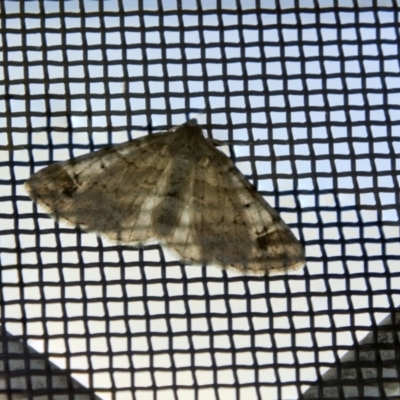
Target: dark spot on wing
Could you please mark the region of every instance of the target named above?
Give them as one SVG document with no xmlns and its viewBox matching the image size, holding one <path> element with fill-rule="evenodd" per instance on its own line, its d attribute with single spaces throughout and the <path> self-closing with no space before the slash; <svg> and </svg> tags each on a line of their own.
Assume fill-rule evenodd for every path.
<svg viewBox="0 0 400 400">
<path fill-rule="evenodd" d="M 61 170 L 58 176 L 58 181 L 61 189 L 61 193 L 65 196 L 68 197 L 72 197 L 74 193 L 78 188 L 78 186 L 64 169 Z"/>
<path fill-rule="evenodd" d="M 269 245 L 268 234 L 264 234 L 264 235 L 257 237 L 256 241 L 257 243 L 257 247 L 262 250 L 264 250 Z"/>
<path fill-rule="evenodd" d="M 270 248 L 276 248 L 274 249 L 282 248 L 281 244 L 282 240 L 282 235 L 280 230 L 275 230 L 271 232 L 266 232 L 257 237 L 256 242 L 259 249 L 264 250 Z"/>
</svg>

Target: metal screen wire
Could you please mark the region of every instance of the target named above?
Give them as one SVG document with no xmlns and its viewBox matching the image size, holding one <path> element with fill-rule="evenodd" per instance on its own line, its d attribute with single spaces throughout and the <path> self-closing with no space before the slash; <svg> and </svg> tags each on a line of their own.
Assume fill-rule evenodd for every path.
<svg viewBox="0 0 400 400">
<path fill-rule="evenodd" d="M 312 1 L 289 2 L 203 0 L 130 2 L 122 1 L 77 1 L 0 1 L 0 226 L 1 320 L 0 399 L 224 399 L 391 398 L 399 396 L 400 363 L 398 307 L 400 302 L 399 192 L 400 142 L 399 10 L 396 3 Z M 195 116 L 208 136 L 231 144 L 221 148 L 275 209 L 305 246 L 308 263 L 304 270 L 270 278 L 243 276 L 212 267 L 186 266 L 157 244 L 136 248 L 114 244 L 73 227 L 58 224 L 34 204 L 23 189 L 23 182 L 34 172 L 48 165 L 178 125 Z"/>
</svg>

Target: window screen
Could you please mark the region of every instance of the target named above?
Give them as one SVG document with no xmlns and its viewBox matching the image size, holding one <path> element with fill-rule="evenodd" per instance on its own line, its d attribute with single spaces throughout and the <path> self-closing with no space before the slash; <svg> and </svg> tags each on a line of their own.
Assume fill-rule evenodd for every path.
<svg viewBox="0 0 400 400">
<path fill-rule="evenodd" d="M 397 1 L 309 1 L 217 0 L 83 1 L 0 1 L 0 217 L 1 324 L 0 399 L 102 399 L 106 400 L 189 399 L 339 399 L 399 398 L 400 357 L 399 338 L 400 271 L 399 218 L 400 121 L 399 12 Z M 139 248 L 119 245 L 72 227 L 56 223 L 28 197 L 22 185 L 31 174 L 48 165 L 179 125 L 196 116 L 206 135 L 228 144 L 221 148 L 287 223 L 306 249 L 307 263 L 305 269 L 282 276 L 265 277 L 243 276 L 211 267 L 187 266 L 156 243 Z"/>
</svg>

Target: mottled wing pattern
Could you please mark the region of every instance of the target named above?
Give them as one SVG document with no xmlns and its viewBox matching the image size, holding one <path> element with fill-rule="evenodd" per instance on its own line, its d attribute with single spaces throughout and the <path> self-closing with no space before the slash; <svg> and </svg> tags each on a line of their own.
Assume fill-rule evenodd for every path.
<svg viewBox="0 0 400 400">
<path fill-rule="evenodd" d="M 128 243 L 141 243 L 153 237 L 151 226 L 152 213 L 158 202 L 162 200 L 169 168 L 173 160 L 164 155 L 163 149 L 167 146 L 173 132 L 144 137 L 127 143 L 108 148 L 64 162 L 53 164 L 33 175 L 25 184 L 26 189 L 31 197 L 56 219 L 92 231 L 103 234 L 112 240 Z"/>
<path fill-rule="evenodd" d="M 217 265 L 222 267 L 235 269 L 241 272 L 257 274 L 271 274 L 300 268 L 305 262 L 304 250 L 293 234 L 274 209 L 270 207 L 236 168 L 231 161 L 210 142 L 200 137 L 196 144 L 198 155 L 196 162 L 179 166 L 169 172 L 180 176 L 172 180 L 181 182 L 182 187 L 173 198 L 174 206 L 179 208 L 169 229 L 158 231 L 159 236 L 185 260 L 190 260 L 195 263 Z M 160 203 L 163 212 L 153 220 L 156 227 L 163 218 L 168 219 L 170 207 L 163 207 L 164 203 Z"/>
<path fill-rule="evenodd" d="M 264 199 L 241 174 L 227 157 L 215 149 L 215 154 L 211 157 L 207 168 L 203 168 L 198 164 L 198 180 L 204 182 L 204 194 L 208 187 L 216 186 L 218 193 L 218 204 L 211 198 L 204 196 L 203 209 L 214 209 L 213 213 L 206 212 L 202 214 L 196 213 L 194 217 L 195 226 L 201 226 L 200 232 L 211 231 L 210 235 L 199 236 L 202 246 L 210 248 L 210 262 L 245 272 L 257 274 L 270 274 L 297 269 L 305 264 L 304 250 L 289 228 L 281 219 L 275 210 L 268 205 Z M 225 246 L 226 251 L 222 253 L 217 251 L 221 246 Z M 223 216 L 216 211 L 228 209 L 228 213 L 223 212 Z M 200 181 L 196 186 L 201 187 Z M 211 246 L 211 242 L 216 244 Z"/>
<path fill-rule="evenodd" d="M 203 265 L 208 264 L 235 269 L 243 273 L 268 274 L 296 269 L 304 265 L 305 259 L 303 248 L 293 234 L 276 213 L 255 190 L 224 154 L 217 150 L 211 141 L 204 138 L 199 126 L 190 122 L 174 131 L 150 136 L 112 147 L 68 161 L 51 165 L 35 174 L 26 183 L 26 188 L 31 197 L 57 219 L 104 235 L 112 240 L 130 244 L 140 244 L 152 239 L 157 239 L 176 252 L 183 260 Z"/>
</svg>

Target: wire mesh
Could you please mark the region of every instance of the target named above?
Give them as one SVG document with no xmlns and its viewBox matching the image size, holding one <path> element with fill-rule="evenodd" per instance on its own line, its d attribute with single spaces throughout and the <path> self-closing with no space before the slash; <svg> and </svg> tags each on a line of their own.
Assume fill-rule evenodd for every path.
<svg viewBox="0 0 400 400">
<path fill-rule="evenodd" d="M 1 322 L 0 399 L 211 399 L 394 398 L 399 396 L 399 320 L 396 313 L 400 302 L 399 189 L 400 146 L 399 11 L 397 2 L 267 1 L 158 1 L 137 2 L 119 1 L 96 2 L 80 1 L 0 2 L 0 203 Z M 235 144 L 223 149 L 289 225 L 307 249 L 307 267 L 299 272 L 268 278 L 241 276 L 214 268 L 186 266 L 157 244 L 136 248 L 109 243 L 94 235 L 56 223 L 34 205 L 22 188 L 25 180 L 43 166 L 177 125 L 196 114 L 209 136 Z M 379 341 L 380 323 L 390 315 L 390 340 L 383 347 Z M 64 378 L 62 390 L 54 382 L 54 373 Z M 364 356 L 363 340 L 367 335 L 369 358 Z M 340 373 L 351 365 L 352 377 Z"/>
</svg>

